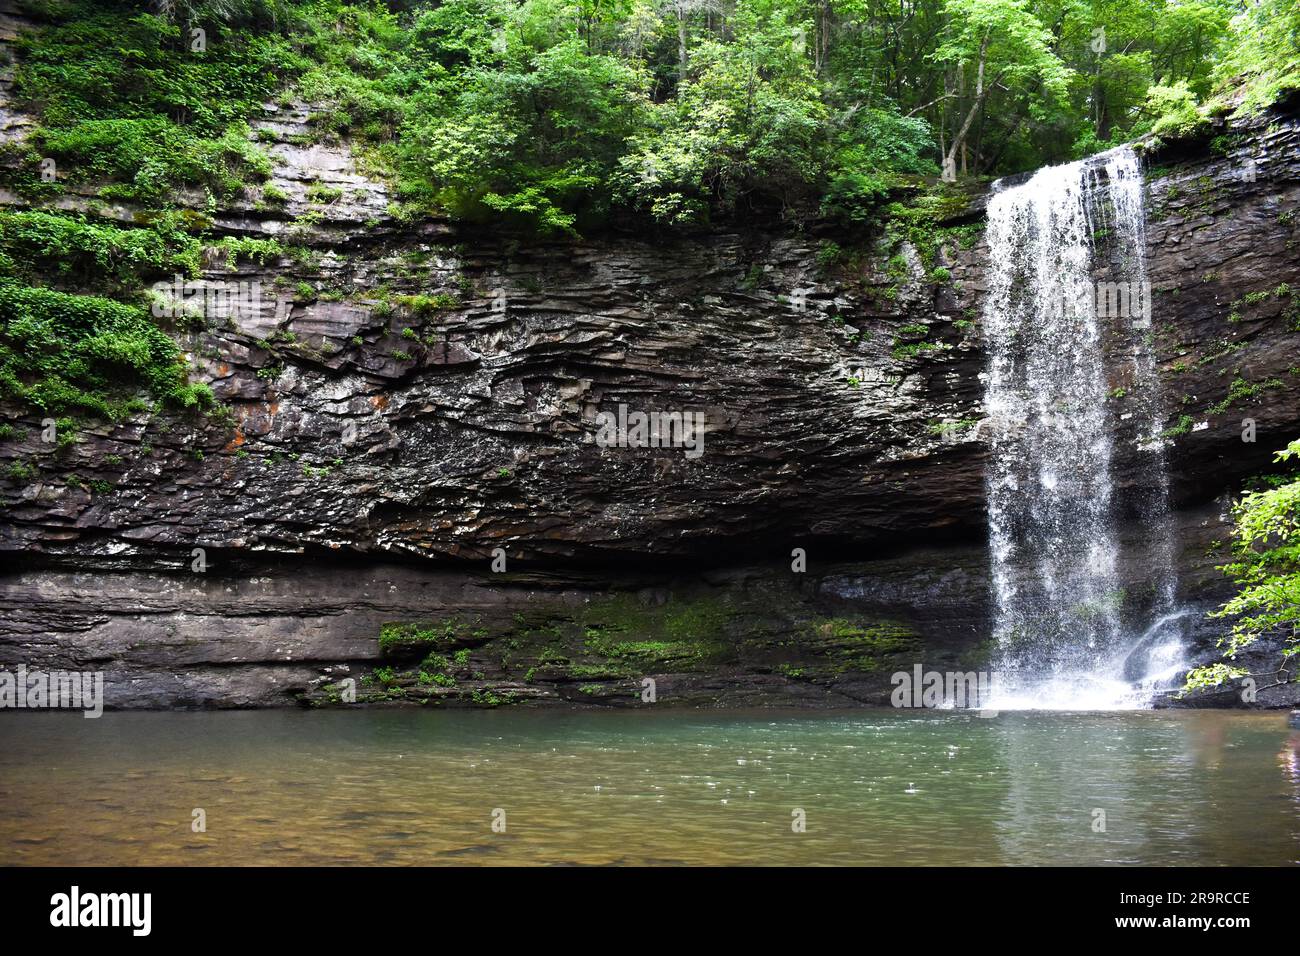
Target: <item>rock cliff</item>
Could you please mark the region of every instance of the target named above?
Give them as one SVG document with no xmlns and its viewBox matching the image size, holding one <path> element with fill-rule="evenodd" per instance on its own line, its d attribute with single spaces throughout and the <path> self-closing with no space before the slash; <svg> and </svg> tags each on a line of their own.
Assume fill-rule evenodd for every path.
<svg viewBox="0 0 1300 956">
<path fill-rule="evenodd" d="M 365 175 L 344 145 L 310 143 L 306 105 L 268 105 L 254 132 L 276 160 L 273 204 L 260 194 L 211 213 L 211 235 L 278 240 L 283 251 L 259 258 L 210 253 L 202 280 L 256 291 L 253 309 L 176 326 L 195 380 L 209 382 L 230 416 L 185 417 L 149 411 L 121 425 L 80 424 L 74 441 L 44 442 L 41 416 L 6 407 L 1 472 L 0 664 L 105 669 L 110 706 L 259 706 L 339 700 L 352 676 L 362 699 L 485 705 L 555 699 L 639 705 L 651 677 L 659 703 L 882 703 L 894 665 L 968 669 L 985 658 L 988 627 L 980 311 L 984 262 L 980 191 L 947 203 L 918 230 L 742 225 L 689 236 L 613 234 L 595 240 L 542 242 L 444 222 L 394 219 L 383 183 Z M 1184 601 L 1202 611 L 1227 593 L 1213 567 L 1229 495 L 1300 430 L 1300 120 L 1285 106 L 1255 121 L 1220 124 L 1213 137 L 1166 146 L 1148 157 L 1148 259 Z M 679 448 L 602 447 L 600 415 L 629 410 L 703 413 L 707 428 L 698 458 Z M 1117 354 L 1112 395 L 1122 447 L 1130 447 L 1132 384 Z M 60 206 L 129 223 L 137 212 L 85 193 L 62 197 Z M 5 107 L 3 136 L 22 136 L 25 118 Z M 1201 625 L 1203 653 L 1217 635 Z"/>
</svg>

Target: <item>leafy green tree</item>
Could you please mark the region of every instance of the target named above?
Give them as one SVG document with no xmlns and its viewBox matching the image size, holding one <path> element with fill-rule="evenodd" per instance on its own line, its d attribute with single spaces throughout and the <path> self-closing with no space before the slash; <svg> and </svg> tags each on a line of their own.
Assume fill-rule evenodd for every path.
<svg viewBox="0 0 1300 956">
<path fill-rule="evenodd" d="M 468 50 L 471 65 L 462 71 L 456 90 L 441 103 L 424 99 L 431 111 L 412 110 L 403 131 L 402 168 L 407 178 L 406 194 L 467 219 L 484 219 L 500 215 L 546 232 L 572 232 L 579 217 L 600 223 L 609 211 L 607 188 L 627 138 L 644 125 L 646 76 L 637 66 L 613 55 L 589 52 L 587 40 L 573 32 L 546 46 L 546 31 L 525 20 L 487 43 L 493 58 L 479 45 Z"/>
<path fill-rule="evenodd" d="M 962 156 L 976 119 L 982 114 L 990 91 L 1002 84 L 1022 86 L 1036 84 L 1046 101 L 1058 101 L 1064 97 L 1072 72 L 1052 50 L 1051 35 L 1028 7 L 1028 0 L 947 0 L 944 8 L 949 20 L 943 44 L 930 57 L 951 70 L 952 78 L 947 85 L 946 96 L 956 102 L 955 127 L 944 152 L 943 177 L 947 182 L 956 180 L 958 156 Z M 1039 99 L 1030 99 L 1029 114 L 1041 115 L 1043 107 Z"/>
<path fill-rule="evenodd" d="M 891 192 L 900 174 L 931 176 L 937 172 L 937 166 L 931 157 L 931 130 L 928 123 L 919 117 L 902 117 L 894 109 L 861 108 L 849 110 L 837 119 L 835 149 L 829 161 L 829 171 L 821 211 L 848 223 L 863 223 L 876 218 L 881 205 Z"/>
<path fill-rule="evenodd" d="M 1225 649 L 1223 661 L 1191 671 L 1187 678 L 1187 689 L 1214 686 L 1245 674 L 1243 669 L 1231 663 L 1239 654 L 1267 635 L 1281 635 L 1285 643 L 1277 674 L 1279 683 L 1289 680 L 1288 660 L 1300 651 L 1300 476 L 1272 488 L 1246 494 L 1234 505 L 1233 560 L 1221 568 L 1241 590 L 1210 617 L 1233 620 L 1231 631 L 1221 644 Z M 1295 440 L 1275 456 L 1278 462 L 1300 460 L 1300 440 Z"/>
<path fill-rule="evenodd" d="M 1215 68 L 1215 76 L 1220 84 L 1231 86 L 1242 85 L 1239 103 L 1242 110 L 1251 112 L 1258 111 L 1286 93 L 1300 88 L 1300 5 L 1290 0 L 1260 0 L 1256 3 L 1245 4 L 1231 23 L 1231 41 L 1226 46 L 1227 51 Z"/>
<path fill-rule="evenodd" d="M 679 86 L 676 98 L 657 105 L 650 115 L 651 130 L 633 135 L 616 175 L 615 186 L 623 200 L 647 210 L 658 221 L 676 224 L 702 222 L 711 207 L 732 210 L 742 195 L 758 195 L 785 207 L 806 193 L 824 172 L 827 141 L 825 133 L 828 112 L 820 97 L 814 72 L 791 21 L 773 4 L 740 0 L 730 20 L 737 38 L 729 44 L 706 38 L 695 45 L 688 76 Z"/>
</svg>

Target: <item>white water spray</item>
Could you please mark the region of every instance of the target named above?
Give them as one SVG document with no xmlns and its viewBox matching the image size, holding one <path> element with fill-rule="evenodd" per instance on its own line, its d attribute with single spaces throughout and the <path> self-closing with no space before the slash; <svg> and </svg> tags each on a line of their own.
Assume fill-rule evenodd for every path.
<svg viewBox="0 0 1300 956">
<path fill-rule="evenodd" d="M 988 491 L 997 652 L 993 708 L 1108 709 L 1145 706 L 1158 683 L 1177 671 L 1182 659 L 1167 520 L 1167 484 L 1160 438 L 1158 380 L 1150 333 L 1151 302 L 1144 264 L 1145 230 L 1140 164 L 1131 149 L 1121 148 L 1084 161 L 1041 170 L 1023 184 L 996 192 L 988 205 L 989 286 L 982 321 L 991 359 L 984 399 L 993 437 Z M 1118 565 L 1121 548 L 1114 515 L 1120 504 L 1145 528 L 1146 613 L 1159 619 L 1141 635 L 1125 617 L 1134 597 L 1121 581 Z M 1131 434 L 1138 478 L 1124 502 L 1115 501 L 1116 433 Z M 1112 410 L 1111 382 L 1124 381 L 1132 392 L 1122 428 Z"/>
</svg>

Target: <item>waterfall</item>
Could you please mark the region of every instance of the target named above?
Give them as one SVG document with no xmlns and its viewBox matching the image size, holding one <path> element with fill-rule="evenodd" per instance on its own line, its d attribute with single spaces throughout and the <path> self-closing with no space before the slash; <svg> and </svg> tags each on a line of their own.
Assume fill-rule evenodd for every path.
<svg viewBox="0 0 1300 956">
<path fill-rule="evenodd" d="M 1141 171 L 1137 155 L 1125 147 L 1079 162 L 1040 170 L 1025 183 L 996 191 L 988 204 L 989 279 L 982 324 L 990 355 L 984 399 L 991 444 L 988 497 L 994 616 L 996 706 L 1096 709 L 1143 705 L 1150 693 L 1153 667 L 1173 671 L 1181 659 L 1167 500 L 1157 372 L 1150 331 L 1151 301 L 1144 263 L 1145 233 Z M 1128 526 L 1141 531 L 1142 594 L 1121 575 L 1122 538 L 1116 513 L 1123 511 Z M 1115 473 L 1122 457 L 1128 476 L 1122 500 L 1117 500 Z M 1145 627 L 1133 619 L 1135 604 L 1153 625 Z"/>
</svg>

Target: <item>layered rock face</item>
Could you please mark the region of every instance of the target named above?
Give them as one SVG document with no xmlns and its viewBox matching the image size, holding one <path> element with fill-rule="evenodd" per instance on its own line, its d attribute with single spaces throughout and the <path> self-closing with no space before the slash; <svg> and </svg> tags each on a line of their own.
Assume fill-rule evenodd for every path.
<svg viewBox="0 0 1300 956">
<path fill-rule="evenodd" d="M 105 669 L 110 706 L 262 706 L 347 699 L 351 677 L 361 699 L 490 705 L 526 701 L 846 704 L 887 700 L 890 672 L 917 662 L 937 670 L 974 668 L 986 657 L 989 618 L 980 376 L 985 364 L 978 318 L 985 261 L 979 195 L 938 224 L 930 266 L 913 243 L 870 233 L 737 228 L 697 235 L 538 242 L 445 223 L 394 220 L 383 185 L 361 174 L 345 147 L 306 143 L 306 108 L 269 106 L 261 123 L 285 203 L 255 197 L 213 216 L 214 234 L 277 240 L 295 252 L 258 261 L 210 256 L 203 280 L 255 294 L 252 307 L 177 328 L 196 380 L 209 381 L 230 419 L 146 414 L 124 425 L 83 427 L 73 443 L 43 443 L 40 415 L 6 409 L 15 436 L 0 444 L 5 572 L 0 581 L 0 666 Z M 1212 542 L 1227 539 L 1226 496 L 1300 430 L 1300 147 L 1296 113 L 1285 110 L 1150 158 L 1148 264 L 1185 599 L 1200 612 L 1223 597 Z M 601 426 L 619 411 L 703 415 L 701 448 L 620 446 Z M 1117 355 L 1113 399 L 1121 447 L 1131 447 L 1131 384 Z M 60 204 L 130 221 L 135 211 L 72 195 Z M 1118 481 L 1135 483 L 1120 456 Z"/>
</svg>

